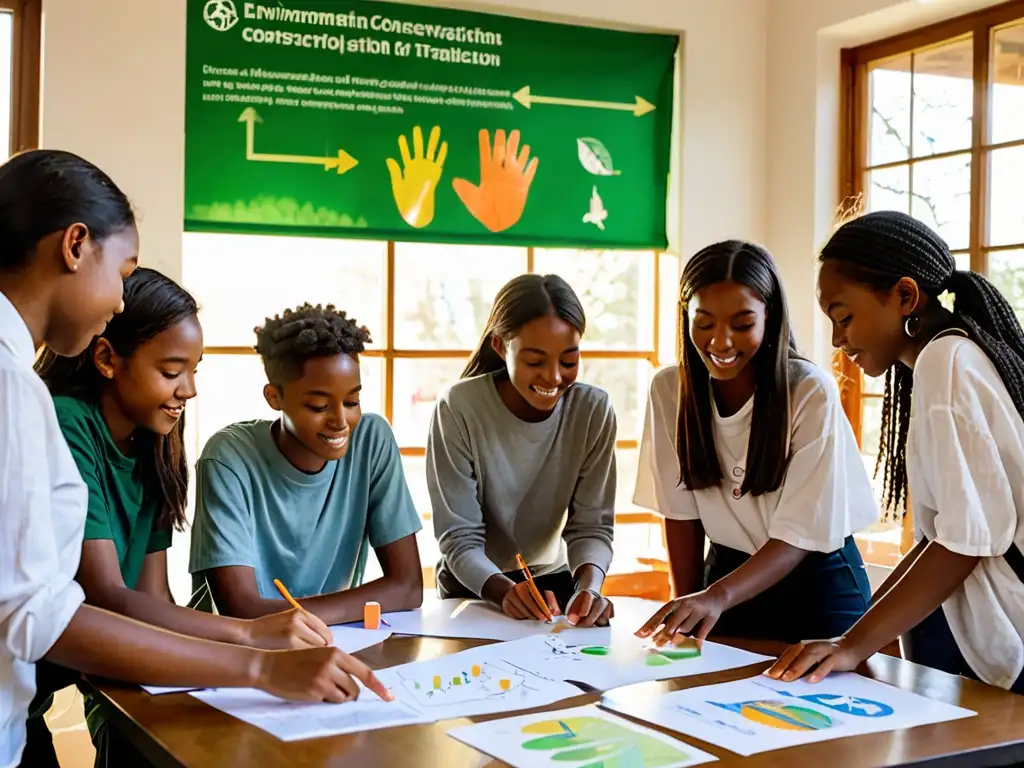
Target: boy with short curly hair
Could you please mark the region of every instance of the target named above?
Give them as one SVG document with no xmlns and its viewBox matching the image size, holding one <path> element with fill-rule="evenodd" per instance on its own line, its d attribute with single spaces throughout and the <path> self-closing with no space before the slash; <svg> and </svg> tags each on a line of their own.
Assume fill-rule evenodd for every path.
<svg viewBox="0 0 1024 768">
<path fill-rule="evenodd" d="M 398 447 L 388 423 L 378 415 L 361 414 L 359 356 L 370 341 L 369 331 L 332 306 L 304 305 L 269 319 L 256 332 L 256 350 L 261 356 L 268 380 L 263 392 L 268 404 L 282 415 L 278 420 L 243 422 L 226 427 L 209 440 L 197 465 L 197 493 L 190 566 L 197 587 L 207 586 L 219 612 L 246 618 L 280 611 L 285 605 L 273 584 L 279 578 L 302 605 L 330 625 L 360 619 L 365 602 L 378 601 L 386 612 L 416 608 L 422 602 L 422 574 L 415 536 L 422 527 L 405 480 Z M 361 584 L 369 548 L 373 547 L 384 575 L 375 581 Z"/>
</svg>

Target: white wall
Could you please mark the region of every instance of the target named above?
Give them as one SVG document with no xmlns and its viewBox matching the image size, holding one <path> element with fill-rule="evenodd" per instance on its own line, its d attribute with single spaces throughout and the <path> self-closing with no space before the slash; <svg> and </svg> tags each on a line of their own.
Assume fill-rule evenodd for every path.
<svg viewBox="0 0 1024 768">
<path fill-rule="evenodd" d="M 764 241 L 781 262 L 799 342 L 819 360 L 828 361 L 828 340 L 814 300 L 814 255 L 830 232 L 837 195 L 839 74 L 839 48 L 877 39 L 994 3 L 989 0 L 714 0 L 559 0 L 559 19 L 672 31 L 684 34 L 682 93 L 682 143 L 677 170 L 681 185 L 677 213 L 683 237 L 674 239 L 684 257 L 717 238 L 742 237 Z M 108 170 L 133 198 L 141 216 L 144 262 L 180 279 L 183 177 L 184 3 L 177 0 L 44 0 L 43 145 L 76 150 Z M 424 2 L 542 17 L 549 0 L 420 0 Z"/>
<path fill-rule="evenodd" d="M 134 200 L 141 215 L 143 262 L 180 279 L 183 157 L 185 19 L 181 0 L 44 0 L 44 54 L 43 145 L 77 151 L 107 170 Z M 714 239 L 735 236 L 763 239 L 766 233 L 765 154 L 765 73 L 769 0 L 631 0 L 559 0 L 559 17 L 679 32 L 685 34 L 682 125 L 684 140 L 677 171 L 683 182 L 678 214 L 684 226 L 680 250 L 688 254 Z M 548 0 L 520 0 L 513 4 L 481 0 L 456 6 L 541 16 Z"/>
</svg>

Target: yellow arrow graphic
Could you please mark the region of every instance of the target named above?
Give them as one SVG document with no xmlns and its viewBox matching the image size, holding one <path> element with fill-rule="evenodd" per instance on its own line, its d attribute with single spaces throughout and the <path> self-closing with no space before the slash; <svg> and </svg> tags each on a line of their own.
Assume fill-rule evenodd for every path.
<svg viewBox="0 0 1024 768">
<path fill-rule="evenodd" d="M 532 94 L 529 86 L 524 86 L 513 94 L 513 98 L 528 109 L 534 104 L 547 104 L 600 109 L 625 111 L 632 112 L 634 116 L 638 117 L 648 114 L 656 109 L 655 105 L 636 95 L 634 102 L 630 103 L 621 103 L 556 97 L 542 96 Z"/>
<path fill-rule="evenodd" d="M 250 107 L 244 110 L 238 121 L 246 123 L 246 159 L 250 161 L 316 165 L 323 167 L 325 171 L 336 170 L 338 176 L 345 173 L 357 165 L 358 161 L 344 150 L 339 149 L 336 157 L 324 157 L 297 155 L 255 153 L 255 124 L 263 121 L 254 108 Z"/>
</svg>

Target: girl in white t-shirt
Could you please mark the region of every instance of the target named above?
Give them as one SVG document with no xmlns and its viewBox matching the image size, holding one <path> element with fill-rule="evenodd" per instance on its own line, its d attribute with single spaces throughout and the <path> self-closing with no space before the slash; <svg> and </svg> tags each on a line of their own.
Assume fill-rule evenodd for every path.
<svg viewBox="0 0 1024 768">
<path fill-rule="evenodd" d="M 870 376 L 886 376 L 881 452 L 885 470 L 885 500 L 900 509 L 909 497 L 913 503 L 917 543 L 877 592 L 870 611 L 847 632 L 831 639 L 803 643 L 791 647 L 769 671 L 770 676 L 791 681 L 810 671 L 809 681 L 818 681 L 831 671 L 850 669 L 900 635 L 909 660 L 1024 693 L 1024 559 L 1018 547 L 1024 542 L 1020 512 L 1024 499 L 1024 333 L 1010 305 L 992 284 L 978 274 L 958 271 L 947 244 L 924 224 L 902 213 L 884 211 L 853 219 L 838 229 L 822 252 L 818 301 L 833 323 L 833 341 Z M 945 309 L 939 299 L 946 290 L 953 294 L 953 312 Z"/>
<path fill-rule="evenodd" d="M 790 328 L 786 300 L 775 263 L 766 250 L 747 242 L 727 241 L 707 247 L 689 261 L 681 278 L 680 318 L 682 346 L 680 366 L 659 372 L 652 382 L 634 502 L 664 515 L 675 598 L 637 632 L 660 643 L 692 635 L 702 640 L 712 631 L 723 636 L 791 641 L 801 638 L 841 634 L 867 610 L 870 591 L 865 569 L 851 534 L 877 520 L 878 508 L 850 426 L 842 410 L 837 385 L 829 374 L 799 356 Z M 711 542 L 705 562 L 705 535 Z"/>
</svg>

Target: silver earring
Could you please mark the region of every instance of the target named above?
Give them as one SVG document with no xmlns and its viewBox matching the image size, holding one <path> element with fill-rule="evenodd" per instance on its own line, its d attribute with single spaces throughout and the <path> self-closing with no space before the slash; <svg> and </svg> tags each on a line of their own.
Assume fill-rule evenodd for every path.
<svg viewBox="0 0 1024 768">
<path fill-rule="evenodd" d="M 904 326 L 904 332 L 908 337 L 913 338 L 918 334 L 920 330 L 921 320 L 919 316 L 915 314 L 912 314 L 906 318 Z"/>
</svg>

